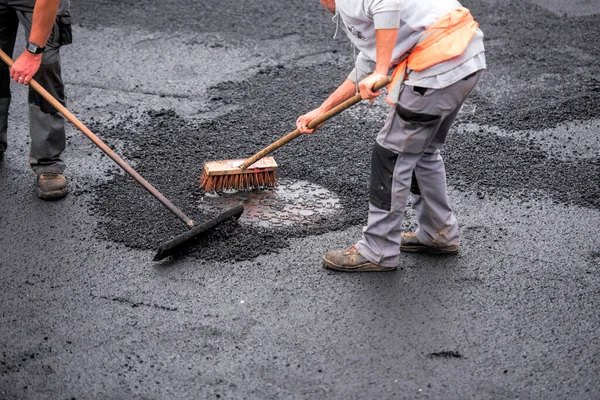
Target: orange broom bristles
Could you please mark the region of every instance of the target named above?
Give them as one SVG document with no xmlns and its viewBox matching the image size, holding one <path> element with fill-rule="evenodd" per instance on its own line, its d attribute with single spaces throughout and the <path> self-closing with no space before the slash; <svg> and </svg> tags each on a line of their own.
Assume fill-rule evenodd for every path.
<svg viewBox="0 0 600 400">
<path fill-rule="evenodd" d="M 225 190 L 251 190 L 268 188 L 276 186 L 276 170 L 278 166 L 273 157 L 266 157 L 253 164 L 245 170 L 241 170 L 240 166 L 245 160 L 228 160 L 209 162 L 204 165 L 204 170 L 200 180 L 201 188 L 207 192 L 214 191 L 219 192 Z"/>
<path fill-rule="evenodd" d="M 219 192 L 225 190 L 248 190 L 263 189 L 273 187 L 276 185 L 276 175 L 274 171 L 270 171 L 258 172 L 254 171 L 235 175 L 221 176 L 211 176 L 204 173 L 200 179 L 200 184 L 202 189 L 207 192 L 214 191 Z"/>
</svg>

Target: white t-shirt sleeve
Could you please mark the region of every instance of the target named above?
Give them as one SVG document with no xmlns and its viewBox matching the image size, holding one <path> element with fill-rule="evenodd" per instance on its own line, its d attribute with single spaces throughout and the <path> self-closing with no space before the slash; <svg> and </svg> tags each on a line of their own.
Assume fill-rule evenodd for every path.
<svg viewBox="0 0 600 400">
<path fill-rule="evenodd" d="M 400 0 L 372 0 L 369 6 L 369 12 L 373 17 L 374 25 L 375 29 L 393 29 L 399 27 L 400 13 Z"/>
<path fill-rule="evenodd" d="M 400 11 L 387 11 L 385 12 L 381 12 L 373 15 L 374 25 L 375 30 L 382 29 L 392 29 L 399 28 L 400 16 Z"/>
<path fill-rule="evenodd" d="M 401 0 L 372 0 L 369 6 L 369 10 L 373 15 L 377 13 L 391 11 L 395 11 L 399 12 L 401 5 Z"/>
</svg>

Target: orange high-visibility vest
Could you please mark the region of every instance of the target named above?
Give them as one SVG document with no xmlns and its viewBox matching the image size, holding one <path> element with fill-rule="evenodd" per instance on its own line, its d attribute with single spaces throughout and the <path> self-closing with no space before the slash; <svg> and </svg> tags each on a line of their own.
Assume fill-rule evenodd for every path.
<svg viewBox="0 0 600 400">
<path fill-rule="evenodd" d="M 385 99 L 391 104 L 395 104 L 398 100 L 402 86 L 410 71 L 421 71 L 432 66 L 462 55 L 468 46 L 479 25 L 474 19 L 467 8 L 458 8 L 442 16 L 424 32 L 422 36 L 408 56 L 397 65 L 392 75 L 392 79 L 388 87 L 388 95 Z"/>
</svg>

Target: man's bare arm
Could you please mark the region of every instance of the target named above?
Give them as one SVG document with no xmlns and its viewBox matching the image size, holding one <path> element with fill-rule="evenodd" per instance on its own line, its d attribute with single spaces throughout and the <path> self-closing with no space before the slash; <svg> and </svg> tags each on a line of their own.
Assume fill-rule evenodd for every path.
<svg viewBox="0 0 600 400">
<path fill-rule="evenodd" d="M 346 100 L 352 97 L 355 93 L 356 88 L 354 83 L 347 78 L 319 107 L 299 117 L 296 122 L 297 129 L 298 129 L 303 133 L 313 133 L 315 129 L 308 129 L 307 126 L 309 122 L 325 113 Z"/>
<path fill-rule="evenodd" d="M 34 7 L 31 32 L 28 41 L 32 42 L 41 47 L 45 47 L 53 28 L 58 10 L 60 0 L 37 0 Z M 25 50 L 16 60 L 10 72 L 10 76 L 15 82 L 27 85 L 37 72 L 41 64 L 43 54 L 33 54 Z"/>
<path fill-rule="evenodd" d="M 396 40 L 398 29 L 394 28 L 395 29 L 380 29 L 376 30 L 376 64 L 374 72 L 368 76 L 359 83 L 359 90 L 363 99 L 368 99 L 372 101 L 378 96 L 383 92 L 372 92 L 372 86 L 387 75 L 390 67 L 392 55 Z"/>
<path fill-rule="evenodd" d="M 31 32 L 28 40 L 42 47 L 46 45 L 52 31 L 53 26 L 55 22 L 60 2 L 60 0 L 37 0 L 34 7 Z"/>
</svg>

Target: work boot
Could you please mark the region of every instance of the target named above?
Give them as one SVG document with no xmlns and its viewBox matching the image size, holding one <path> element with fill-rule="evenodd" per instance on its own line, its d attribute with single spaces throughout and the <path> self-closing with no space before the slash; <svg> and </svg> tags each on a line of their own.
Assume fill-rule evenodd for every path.
<svg viewBox="0 0 600 400">
<path fill-rule="evenodd" d="M 400 250 L 403 252 L 426 253 L 430 254 L 449 255 L 456 255 L 459 251 L 459 246 L 457 245 L 450 246 L 444 247 L 439 247 L 429 246 L 424 244 L 419 241 L 414 232 L 407 232 L 402 234 L 401 239 L 401 243 Z"/>
<path fill-rule="evenodd" d="M 46 172 L 38 175 L 37 183 L 38 185 L 38 197 L 45 199 L 58 199 L 64 197 L 68 192 L 67 185 L 67 181 L 64 175 L 58 173 Z"/>
<path fill-rule="evenodd" d="M 372 263 L 361 255 L 354 245 L 344 250 L 335 250 L 326 252 L 323 257 L 323 266 L 328 269 L 333 270 L 347 272 L 366 272 L 391 271 L 396 269 L 396 267 L 390 267 L 382 266 Z"/>
</svg>

